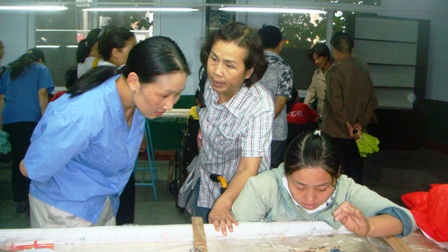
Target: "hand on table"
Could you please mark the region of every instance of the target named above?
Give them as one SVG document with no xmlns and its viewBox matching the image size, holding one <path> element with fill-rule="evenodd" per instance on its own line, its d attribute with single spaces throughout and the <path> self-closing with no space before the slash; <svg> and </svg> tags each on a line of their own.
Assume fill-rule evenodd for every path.
<svg viewBox="0 0 448 252">
<path fill-rule="evenodd" d="M 336 221 L 340 221 L 348 230 L 357 234 L 361 236 L 368 236 L 370 229 L 370 225 L 367 219 L 361 210 L 358 209 L 348 202 L 344 202 L 334 211 L 333 215 Z"/>
<path fill-rule="evenodd" d="M 214 226 L 216 231 L 221 231 L 224 236 L 228 235 L 227 234 L 227 227 L 230 232 L 233 232 L 233 224 L 238 225 L 238 221 L 234 218 L 231 212 L 229 207 L 227 207 L 223 204 L 219 204 L 218 200 L 213 207 L 209 214 L 209 223 L 212 223 Z"/>
</svg>

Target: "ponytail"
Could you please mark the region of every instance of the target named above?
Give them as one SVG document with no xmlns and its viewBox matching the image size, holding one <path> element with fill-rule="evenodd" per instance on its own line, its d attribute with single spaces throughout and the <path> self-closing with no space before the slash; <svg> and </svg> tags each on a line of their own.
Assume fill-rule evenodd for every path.
<svg viewBox="0 0 448 252">
<path fill-rule="evenodd" d="M 75 97 L 95 88 L 110 78 L 120 73 L 120 71 L 117 67 L 111 66 L 99 66 L 90 70 L 79 78 L 74 84 L 67 92 L 71 98 Z"/>
</svg>

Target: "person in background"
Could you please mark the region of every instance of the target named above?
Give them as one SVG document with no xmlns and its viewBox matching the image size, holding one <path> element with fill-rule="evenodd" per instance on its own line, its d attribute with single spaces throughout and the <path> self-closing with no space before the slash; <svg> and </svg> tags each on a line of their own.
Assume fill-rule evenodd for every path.
<svg viewBox="0 0 448 252">
<path fill-rule="evenodd" d="M 351 55 L 351 51 L 353 47 L 353 40 L 350 35 L 343 33 L 338 33 L 331 38 L 332 54 L 335 62 L 328 70 L 326 76 L 326 92 L 321 129 L 333 138 L 341 159 L 342 173 L 352 178 L 357 183 L 362 184 L 363 168 L 363 160 L 360 155 L 356 141 L 362 133 L 366 131 L 366 126 L 376 118 L 374 115 L 378 102 L 369 73 L 359 66 Z"/>
<path fill-rule="evenodd" d="M 136 43 L 136 39 L 134 33 L 133 33 L 127 29 L 121 27 L 105 30 L 104 34 L 100 35 L 100 38 L 98 44 L 98 51 L 102 58 L 104 60 L 117 67 L 119 67 L 125 64 L 130 50 L 131 50 Z"/>
<path fill-rule="evenodd" d="M 308 105 L 304 103 L 300 102 L 300 99 L 297 88 L 293 88 L 292 93 L 292 98 L 291 102 L 288 102 L 287 107 L 288 136 L 287 145 L 289 145 L 294 138 L 302 133 L 306 131 L 313 131 L 318 128 L 317 117 L 318 116 L 315 110 L 314 110 Z"/>
<path fill-rule="evenodd" d="M 68 90 L 74 85 L 78 78 L 77 75 L 77 66 L 72 66 L 67 69 L 64 76 L 64 81 L 66 89 L 58 92 L 52 97 L 50 101 L 54 101 L 67 92 L 65 91 Z"/>
<path fill-rule="evenodd" d="M 0 123 L 7 134 L 8 132 L 12 150 L 12 171 L 11 175 L 12 179 L 13 199 L 17 203 L 16 212 L 21 213 L 28 211 L 29 207 L 28 195 L 30 180 L 21 174 L 19 170 L 20 161 L 24 158 L 26 152 L 30 144 L 30 138 L 37 124 L 40 120 L 46 109 L 48 104 L 48 94 L 52 92 L 54 88 L 52 76 L 48 68 L 44 65 L 45 59 L 43 52 L 37 48 L 32 48 L 10 64 L 0 80 L 0 108 L 1 112 Z"/>
<path fill-rule="evenodd" d="M 293 73 L 289 65 L 284 61 L 280 55 L 283 47 L 283 38 L 280 29 L 274 26 L 269 25 L 265 25 L 257 31 L 258 32 L 262 40 L 265 56 L 268 63 L 268 67 L 260 82 L 269 92 L 274 103 L 275 114 L 272 129 L 271 154 L 271 168 L 276 168 L 283 160 L 287 145 L 287 141 L 288 127 L 286 115 L 286 104 L 291 98 L 291 94 L 293 87 Z"/>
<path fill-rule="evenodd" d="M 1 61 L 3 57 L 4 53 L 4 45 L 2 41 L 0 41 L 0 78 L 5 71 L 6 71 L 6 67 L 2 65 L 2 62 Z"/>
<path fill-rule="evenodd" d="M 263 173 L 249 179 L 232 207 L 232 212 L 237 220 L 242 222 L 307 221 L 323 221 L 336 230 L 347 230 L 364 237 L 371 237 L 394 236 L 403 237 L 413 232 L 416 228 L 416 224 L 412 214 L 409 210 L 394 203 L 364 186 L 358 184 L 345 175 L 341 175 L 340 158 L 336 147 L 329 136 L 319 130 L 312 132 L 305 132 L 294 139 L 288 147 L 284 163 L 277 168 Z"/>
<path fill-rule="evenodd" d="M 325 75 L 327 71 L 331 65 L 331 55 L 330 50 L 326 44 L 322 43 L 316 43 L 312 48 L 308 50 L 308 57 L 310 61 L 313 61 L 314 65 L 318 67 L 314 72 L 311 83 L 307 90 L 306 97 L 305 95 L 304 103 L 310 106 L 312 106 L 317 97 L 317 105 L 316 110 L 318 115 L 321 116 L 323 111 L 325 95 L 326 85 L 326 80 Z"/>
<path fill-rule="evenodd" d="M 239 223 L 234 219 L 230 210 L 232 205 L 248 178 L 270 168 L 270 149 L 272 122 L 274 117 L 273 101 L 268 92 L 258 82 L 266 71 L 267 65 L 264 54 L 261 40 L 256 30 L 243 23 L 233 22 L 224 25 L 209 36 L 201 50 L 201 63 L 206 66 L 208 78 L 204 91 L 205 107 L 199 111 L 199 117 L 202 136 L 200 151 L 196 159 L 188 168 L 193 171 L 190 176 L 199 174 L 199 178 L 195 183 L 193 200 L 195 205 L 192 215 L 202 217 L 205 222 L 213 223 L 216 230 L 226 235 L 228 229 L 233 232 L 233 224 Z M 210 179 L 210 174 L 219 174 L 230 182 L 225 192 L 221 194 L 220 184 Z"/>
<path fill-rule="evenodd" d="M 76 56 L 78 64 L 77 73 L 78 78 L 84 74 L 89 70 L 98 66 L 105 65 L 109 64 L 105 61 L 104 61 L 98 51 L 98 41 L 100 37 L 104 32 L 104 29 L 93 29 L 88 33 L 87 37 L 79 42 L 78 45 Z"/>
<path fill-rule="evenodd" d="M 184 89 L 187 77 L 190 73 L 189 67 L 184 55 L 176 43 L 167 37 L 155 36 L 142 41 L 131 50 L 125 66 L 120 74 L 116 67 L 102 66 L 95 68 L 79 78 L 75 85 L 64 95 L 49 105 L 46 112 L 33 133 L 30 147 L 20 165 L 21 173 L 32 180 L 30 187 L 31 228 L 102 226 L 107 225 L 115 225 L 119 203 L 119 197 L 132 173 L 143 136 L 145 124 L 145 117 L 152 119 L 163 115 L 167 110 L 171 110 Z"/>
</svg>

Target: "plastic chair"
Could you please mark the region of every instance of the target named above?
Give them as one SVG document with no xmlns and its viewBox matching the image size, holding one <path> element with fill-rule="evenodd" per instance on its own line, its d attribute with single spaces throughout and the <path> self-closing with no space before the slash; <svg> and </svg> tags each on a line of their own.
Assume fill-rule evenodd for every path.
<svg viewBox="0 0 448 252">
<path fill-rule="evenodd" d="M 135 186 L 152 186 L 153 188 L 154 198 L 156 202 L 158 200 L 157 195 L 157 190 L 156 186 L 158 182 L 158 172 L 155 157 L 154 150 L 151 137 L 149 121 L 146 119 L 145 126 L 145 135 L 147 143 L 146 149 L 148 166 L 142 167 L 138 167 L 138 156 L 134 166 L 135 172 L 142 171 L 141 179 L 136 179 Z M 148 172 L 149 174 L 149 178 L 147 178 Z"/>
</svg>

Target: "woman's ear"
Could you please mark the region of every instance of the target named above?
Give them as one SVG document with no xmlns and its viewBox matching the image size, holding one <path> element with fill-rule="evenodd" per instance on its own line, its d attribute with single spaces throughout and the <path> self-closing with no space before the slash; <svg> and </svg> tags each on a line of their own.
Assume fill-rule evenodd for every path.
<svg viewBox="0 0 448 252">
<path fill-rule="evenodd" d="M 250 78 L 252 75 L 254 71 L 254 68 L 253 67 L 251 68 L 250 69 L 246 71 L 246 75 L 245 78 L 246 80 Z"/>
<path fill-rule="evenodd" d="M 139 79 L 138 75 L 134 72 L 130 72 L 127 78 L 127 82 L 129 87 L 132 91 L 135 91 L 139 89 L 140 88 L 140 84 L 138 79 Z"/>
</svg>

